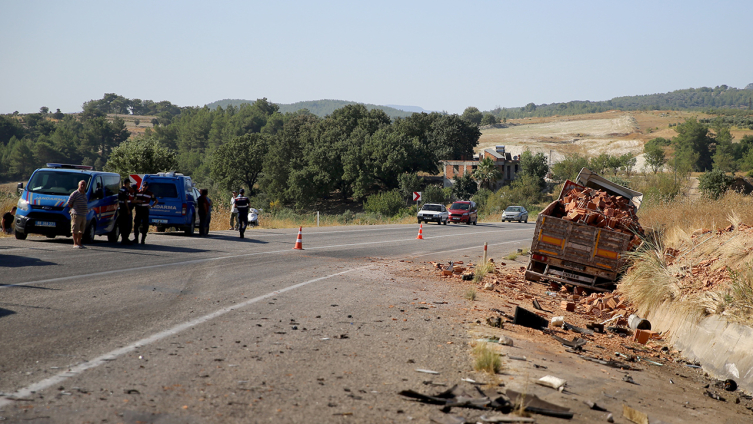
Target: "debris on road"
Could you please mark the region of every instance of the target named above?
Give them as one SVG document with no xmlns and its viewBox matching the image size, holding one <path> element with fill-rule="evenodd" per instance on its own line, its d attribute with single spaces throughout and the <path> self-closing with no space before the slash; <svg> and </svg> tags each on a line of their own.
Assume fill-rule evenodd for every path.
<svg viewBox="0 0 753 424">
<path fill-rule="evenodd" d="M 633 423 L 638 424 L 649 424 L 649 420 L 648 415 L 635 409 L 623 404 L 623 416 Z"/>
<path fill-rule="evenodd" d="M 431 370 L 425 369 L 415 369 L 415 371 L 422 373 L 437 375 L 439 374 L 439 372 Z"/>
<path fill-rule="evenodd" d="M 543 386 L 552 388 L 556 390 L 560 390 L 566 386 L 566 380 L 554 376 L 548 375 L 543 377 L 536 381 L 536 383 Z"/>
<path fill-rule="evenodd" d="M 548 320 L 538 315 L 519 306 L 516 306 L 514 316 L 513 324 L 540 330 L 540 329 L 548 327 Z"/>
<path fill-rule="evenodd" d="M 509 389 L 505 391 L 507 396 L 513 404 L 522 406 L 524 411 L 532 413 L 560 418 L 571 419 L 573 418 L 574 414 L 567 408 L 547 402 L 534 395 L 520 393 Z"/>
</svg>

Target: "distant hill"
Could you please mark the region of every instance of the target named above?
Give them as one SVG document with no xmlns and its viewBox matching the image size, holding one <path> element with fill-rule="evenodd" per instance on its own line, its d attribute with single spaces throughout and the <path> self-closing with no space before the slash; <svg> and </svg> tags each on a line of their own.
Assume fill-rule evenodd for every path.
<svg viewBox="0 0 753 424">
<path fill-rule="evenodd" d="M 313 101 L 305 101 L 288 104 L 275 103 L 279 106 L 280 113 L 295 112 L 302 109 L 306 109 L 313 114 L 322 117 L 332 114 L 336 110 L 351 104 L 360 104 L 358 102 L 339 100 L 317 100 Z M 369 104 L 363 104 L 368 110 L 379 109 L 383 110 L 386 114 L 392 118 L 401 117 L 407 117 L 411 116 L 413 112 L 398 109 L 394 107 L 384 106 Z M 244 103 L 253 104 L 255 100 L 231 99 L 225 99 L 206 104 L 211 109 L 215 109 L 219 106 L 225 108 L 230 105 L 237 107 Z"/>
<path fill-rule="evenodd" d="M 557 115 L 573 115 L 604 112 L 610 110 L 696 110 L 720 113 L 749 112 L 753 109 L 753 84 L 748 84 L 744 90 L 723 85 L 712 88 L 706 87 L 677 90 L 672 92 L 644 95 L 616 97 L 606 101 L 572 101 L 565 103 L 557 103 L 536 105 L 531 103 L 523 107 L 513 108 L 498 108 L 490 112 L 501 118 L 508 118 L 543 117 Z"/>
<path fill-rule="evenodd" d="M 412 106 L 392 105 L 386 105 L 384 106 L 404 111 L 414 113 L 431 113 L 434 111 L 426 110 L 418 106 Z"/>
</svg>

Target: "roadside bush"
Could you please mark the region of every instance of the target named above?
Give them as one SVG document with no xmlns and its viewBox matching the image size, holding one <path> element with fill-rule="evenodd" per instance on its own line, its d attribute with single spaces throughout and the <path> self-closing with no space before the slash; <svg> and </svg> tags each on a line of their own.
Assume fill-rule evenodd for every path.
<svg viewBox="0 0 753 424">
<path fill-rule="evenodd" d="M 461 177 L 457 176 L 453 177 L 453 185 L 451 188 L 451 192 L 453 197 L 459 200 L 467 200 L 471 198 L 478 190 L 478 185 L 471 175 L 472 174 L 466 174 Z"/>
<path fill-rule="evenodd" d="M 485 188 L 482 188 L 470 199 L 475 202 L 477 206 L 480 211 L 485 211 L 487 202 L 490 197 L 494 194 L 491 190 Z"/>
<path fill-rule="evenodd" d="M 720 169 L 715 169 L 699 176 L 699 189 L 707 196 L 713 199 L 717 199 L 728 190 L 734 180 L 734 177 L 728 175 Z"/>
<path fill-rule="evenodd" d="M 364 210 L 367 212 L 371 212 L 391 217 L 396 215 L 401 209 L 405 207 L 405 202 L 400 191 L 395 189 L 391 191 L 379 193 L 369 196 L 364 203 Z"/>
<path fill-rule="evenodd" d="M 426 203 L 432 203 L 445 204 L 449 203 L 450 198 L 450 194 L 451 188 L 443 188 L 437 185 L 427 185 L 422 194 L 423 200 Z"/>
<path fill-rule="evenodd" d="M 502 210 L 508 206 L 515 205 L 523 206 L 530 211 L 538 204 L 544 200 L 544 196 L 540 189 L 538 180 L 529 176 L 521 176 L 508 185 L 501 188 L 497 193 L 499 196 L 499 210 Z"/>
</svg>

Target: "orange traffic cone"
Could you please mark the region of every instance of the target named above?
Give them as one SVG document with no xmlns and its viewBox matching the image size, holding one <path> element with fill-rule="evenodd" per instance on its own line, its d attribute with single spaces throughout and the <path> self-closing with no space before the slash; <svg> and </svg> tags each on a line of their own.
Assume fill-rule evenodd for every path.
<svg viewBox="0 0 753 424">
<path fill-rule="evenodd" d="M 299 227 L 299 230 L 297 238 L 295 245 L 293 249 L 296 250 L 303 250 L 302 243 L 302 227 L 303 226 Z"/>
<path fill-rule="evenodd" d="M 422 224 L 420 224 L 420 226 L 418 234 L 417 239 L 423 240 L 422 231 Z"/>
</svg>

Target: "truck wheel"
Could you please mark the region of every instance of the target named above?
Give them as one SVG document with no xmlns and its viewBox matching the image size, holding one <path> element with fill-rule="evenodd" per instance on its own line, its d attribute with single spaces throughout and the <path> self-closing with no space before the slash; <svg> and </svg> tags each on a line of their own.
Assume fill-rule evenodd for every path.
<svg viewBox="0 0 753 424">
<path fill-rule="evenodd" d="M 191 216 L 189 222 L 191 223 L 185 228 L 184 233 L 185 235 L 190 237 L 194 235 L 195 226 L 194 228 L 195 223 L 193 214 Z"/>
<path fill-rule="evenodd" d="M 15 238 L 19 240 L 24 240 L 27 238 L 27 234 L 23 232 L 16 231 L 15 234 Z"/>
<path fill-rule="evenodd" d="M 120 236 L 120 231 L 119 227 L 116 223 L 112 231 L 107 235 L 108 241 L 108 242 L 112 243 L 116 243 L 118 240 Z"/>
<path fill-rule="evenodd" d="M 93 243 L 95 234 L 96 232 L 96 224 L 94 220 L 92 220 L 86 228 L 82 238 L 83 239 L 82 241 L 86 243 Z"/>
</svg>

